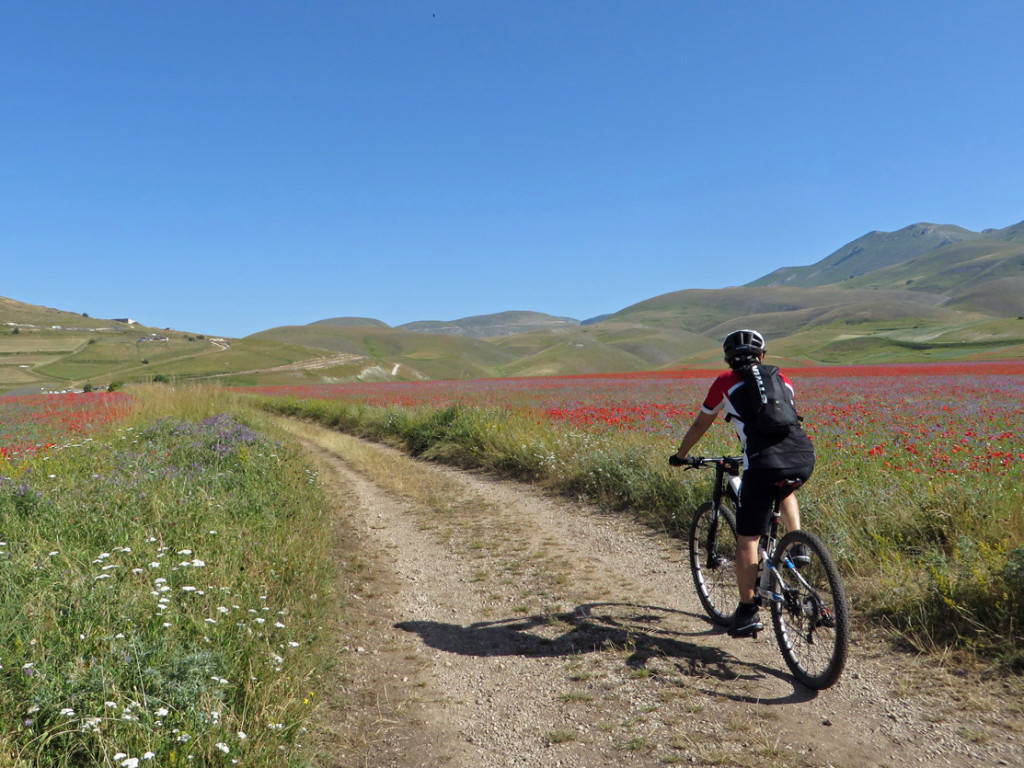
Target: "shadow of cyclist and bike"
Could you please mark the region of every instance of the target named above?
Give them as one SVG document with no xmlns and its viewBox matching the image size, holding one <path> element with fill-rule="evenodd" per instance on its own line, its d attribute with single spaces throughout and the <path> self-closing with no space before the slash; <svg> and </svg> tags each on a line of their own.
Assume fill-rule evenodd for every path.
<svg viewBox="0 0 1024 768">
<path fill-rule="evenodd" d="M 783 704 L 813 699 L 815 692 L 800 685 L 778 670 L 740 659 L 724 650 L 699 642 L 699 638 L 721 634 L 721 630 L 713 627 L 699 632 L 685 632 L 668 626 L 672 617 L 686 616 L 706 621 L 702 616 L 666 608 L 626 603 L 589 603 L 566 612 L 518 617 L 463 625 L 432 621 L 408 621 L 395 624 L 397 628 L 417 634 L 428 646 L 444 652 L 467 656 L 488 657 L 517 656 L 531 658 L 567 657 L 595 652 L 617 650 L 629 652 L 626 665 L 635 670 L 648 669 L 649 661 L 656 659 L 672 664 L 679 673 L 687 677 L 731 681 L 773 676 L 793 685 L 792 693 L 783 697 L 768 699 L 721 691 L 717 685 L 713 694 L 740 701 Z"/>
</svg>

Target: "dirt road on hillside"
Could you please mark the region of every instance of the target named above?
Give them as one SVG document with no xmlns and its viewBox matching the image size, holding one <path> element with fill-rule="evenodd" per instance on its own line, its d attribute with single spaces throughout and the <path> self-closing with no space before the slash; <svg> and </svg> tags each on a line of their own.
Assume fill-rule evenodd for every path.
<svg viewBox="0 0 1024 768">
<path fill-rule="evenodd" d="M 336 766 L 459 768 L 647 766 L 678 764 L 705 766 L 1024 766 L 1024 716 L 1020 680 L 985 680 L 894 651 L 856 624 L 851 660 L 838 686 L 816 694 L 791 679 L 769 629 L 756 640 L 733 640 L 705 619 L 695 595 L 682 542 L 589 506 L 552 499 L 526 486 L 441 468 L 319 428 L 291 423 L 290 428 L 309 451 L 336 511 L 340 588 L 350 593 L 337 632 L 341 670 L 321 719 Z"/>
</svg>

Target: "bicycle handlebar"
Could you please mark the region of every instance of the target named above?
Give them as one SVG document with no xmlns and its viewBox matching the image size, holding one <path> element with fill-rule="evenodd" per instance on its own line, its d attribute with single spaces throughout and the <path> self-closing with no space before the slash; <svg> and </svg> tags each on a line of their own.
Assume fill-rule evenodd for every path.
<svg viewBox="0 0 1024 768">
<path fill-rule="evenodd" d="M 681 459 L 674 454 L 669 457 L 670 466 L 682 466 L 688 469 L 694 469 L 705 467 L 717 466 L 721 464 L 728 465 L 738 468 L 742 461 L 742 456 L 697 457 L 688 457 Z"/>
</svg>

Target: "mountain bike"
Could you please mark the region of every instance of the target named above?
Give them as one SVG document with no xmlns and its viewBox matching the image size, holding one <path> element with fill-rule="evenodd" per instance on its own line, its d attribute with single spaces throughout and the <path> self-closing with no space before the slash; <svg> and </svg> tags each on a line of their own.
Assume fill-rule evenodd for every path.
<svg viewBox="0 0 1024 768">
<path fill-rule="evenodd" d="M 768 533 L 761 536 L 755 602 L 770 609 L 776 639 L 787 665 L 798 681 L 811 688 L 824 689 L 835 684 L 843 671 L 849 646 L 849 608 L 842 580 L 830 552 L 818 536 L 805 530 L 791 531 L 778 539 L 781 503 L 786 485 L 795 490 L 803 481 L 782 481 L 774 503 Z M 698 596 L 706 612 L 715 624 L 726 627 L 732 622 L 737 588 L 735 574 L 736 544 L 735 508 L 738 502 L 741 457 L 686 458 L 687 469 L 714 467 L 716 476 L 711 499 L 699 507 L 694 516 L 689 535 L 690 565 Z M 805 545 L 809 561 L 798 566 L 791 557 L 794 546 Z"/>
</svg>

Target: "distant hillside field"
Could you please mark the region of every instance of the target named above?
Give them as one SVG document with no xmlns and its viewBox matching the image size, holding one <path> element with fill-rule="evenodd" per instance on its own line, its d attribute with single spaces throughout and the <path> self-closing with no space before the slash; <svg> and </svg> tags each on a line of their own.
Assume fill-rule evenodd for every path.
<svg viewBox="0 0 1024 768">
<path fill-rule="evenodd" d="M 756 327 L 769 337 L 769 354 L 778 362 L 807 366 L 820 365 L 1024 359 L 1024 222 L 1009 227 L 975 232 L 954 225 L 915 224 L 895 232 L 870 232 L 808 267 L 783 267 L 745 286 L 712 290 L 683 288 L 584 321 L 525 311 L 506 311 L 451 320 L 420 321 L 393 328 L 377 319 L 342 315 L 305 325 L 271 328 L 241 339 L 224 339 L 112 320 L 26 304 L 0 297 L 0 393 L 48 391 L 121 382 L 210 380 L 233 385 L 288 384 L 478 378 L 624 372 L 721 365 L 721 338 L 736 327 Z"/>
</svg>

